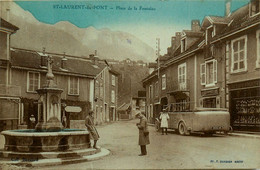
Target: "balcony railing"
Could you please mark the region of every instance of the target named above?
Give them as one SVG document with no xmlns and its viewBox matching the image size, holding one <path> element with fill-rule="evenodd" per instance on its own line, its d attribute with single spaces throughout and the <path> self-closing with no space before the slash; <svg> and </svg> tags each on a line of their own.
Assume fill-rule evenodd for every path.
<svg viewBox="0 0 260 170">
<path fill-rule="evenodd" d="M 179 112 L 186 111 L 191 111 L 191 106 L 192 104 L 193 106 L 194 102 L 188 102 L 182 101 L 184 102 L 174 103 L 169 104 L 169 111 L 172 112 L 181 111 Z"/>
<path fill-rule="evenodd" d="M 172 81 L 168 84 L 167 89 L 168 93 L 182 91 L 189 91 L 190 89 L 190 83 L 189 79 L 180 79 L 177 81 Z"/>
<path fill-rule="evenodd" d="M 20 86 L 10 85 L 0 84 L 0 96 L 21 96 L 21 88 Z"/>
</svg>

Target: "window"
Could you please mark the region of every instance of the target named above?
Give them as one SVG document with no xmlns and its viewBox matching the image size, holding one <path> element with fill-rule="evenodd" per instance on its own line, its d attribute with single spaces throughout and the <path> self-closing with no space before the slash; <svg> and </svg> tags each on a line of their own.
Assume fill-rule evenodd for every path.
<svg viewBox="0 0 260 170">
<path fill-rule="evenodd" d="M 149 88 L 149 98 L 151 99 L 153 95 L 152 93 L 153 89 L 152 90 L 152 85 L 150 85 Z"/>
<path fill-rule="evenodd" d="M 111 92 L 111 102 L 114 103 L 115 103 L 115 91 L 113 89 Z"/>
<path fill-rule="evenodd" d="M 115 76 L 113 74 L 111 80 L 112 78 L 112 85 L 115 86 Z"/>
<path fill-rule="evenodd" d="M 201 107 L 206 108 L 220 108 L 220 97 L 218 96 L 216 97 L 210 97 L 202 98 L 200 101 L 200 103 Z"/>
<path fill-rule="evenodd" d="M 162 76 L 162 90 L 165 90 L 166 88 L 166 75 L 164 73 Z"/>
<path fill-rule="evenodd" d="M 99 87 L 99 82 L 100 81 L 96 80 L 95 85 L 95 97 L 99 97 L 100 88 Z"/>
<path fill-rule="evenodd" d="M 214 37 L 216 34 L 216 25 L 213 25 L 212 37 Z"/>
<path fill-rule="evenodd" d="M 250 8 L 250 16 L 252 16 L 256 15 L 260 13 L 260 8 L 259 10 L 260 6 L 260 1 L 258 0 L 252 0 L 249 6 Z"/>
<path fill-rule="evenodd" d="M 158 97 L 159 93 L 158 80 L 155 84 L 155 96 Z"/>
<path fill-rule="evenodd" d="M 179 87 L 178 89 L 181 90 L 185 90 L 186 88 L 186 63 L 182 63 L 184 64 L 180 64 L 178 67 L 178 86 L 179 84 L 178 88 Z"/>
<path fill-rule="evenodd" d="M 69 77 L 69 89 L 68 87 L 69 93 L 67 94 L 72 95 L 79 95 L 79 78 L 75 77 Z"/>
<path fill-rule="evenodd" d="M 153 106 L 154 105 L 150 104 L 150 108 L 149 117 L 147 118 L 153 117 Z"/>
<path fill-rule="evenodd" d="M 215 60 L 210 60 L 202 64 L 201 63 L 200 69 L 201 81 L 201 85 L 212 86 L 210 85 L 215 85 L 217 82 L 217 60 L 213 59 Z"/>
<path fill-rule="evenodd" d="M 259 29 L 256 33 L 256 37 L 257 41 L 256 45 L 257 55 L 257 66 L 259 69 L 260 65 L 260 31 Z"/>
<path fill-rule="evenodd" d="M 187 41 L 186 43 L 186 38 L 185 38 L 181 40 L 181 52 L 184 52 L 186 49 Z"/>
<path fill-rule="evenodd" d="M 100 98 L 103 98 L 103 84 L 101 80 L 100 85 L 99 89 L 100 87 Z"/>
<path fill-rule="evenodd" d="M 206 108 L 216 108 L 216 98 L 207 98 L 203 100 L 203 107 Z"/>
<path fill-rule="evenodd" d="M 241 37 L 231 41 L 232 55 L 231 54 L 232 58 L 231 72 L 235 73 L 236 72 L 246 71 L 247 69 L 247 36 L 242 36 L 244 37 Z"/>
<path fill-rule="evenodd" d="M 36 72 L 28 72 L 27 75 L 27 92 L 36 92 L 37 88 L 38 90 L 40 86 L 40 73 Z"/>
</svg>

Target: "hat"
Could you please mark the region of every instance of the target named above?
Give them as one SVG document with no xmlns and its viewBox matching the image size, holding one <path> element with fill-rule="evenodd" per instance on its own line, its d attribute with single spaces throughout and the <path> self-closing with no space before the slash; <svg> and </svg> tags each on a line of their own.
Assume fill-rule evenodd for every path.
<svg viewBox="0 0 260 170">
<path fill-rule="evenodd" d="M 135 115 L 135 117 L 141 114 L 140 110 L 139 112 L 138 110 Z"/>
</svg>

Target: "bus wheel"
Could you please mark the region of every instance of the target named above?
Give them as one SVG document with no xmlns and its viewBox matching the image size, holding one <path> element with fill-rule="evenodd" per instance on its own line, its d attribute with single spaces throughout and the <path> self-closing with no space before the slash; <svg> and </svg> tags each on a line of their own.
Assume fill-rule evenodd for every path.
<svg viewBox="0 0 260 170">
<path fill-rule="evenodd" d="M 179 127 L 178 125 L 178 130 L 180 135 L 185 135 L 185 134 L 187 130 L 186 131 L 186 127 L 184 123 L 185 122 L 180 122 Z"/>
</svg>

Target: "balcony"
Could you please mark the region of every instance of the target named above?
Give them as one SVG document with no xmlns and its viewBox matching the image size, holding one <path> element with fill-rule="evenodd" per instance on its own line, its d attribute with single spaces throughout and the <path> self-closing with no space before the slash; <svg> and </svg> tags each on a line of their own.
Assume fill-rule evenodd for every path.
<svg viewBox="0 0 260 170">
<path fill-rule="evenodd" d="M 176 93 L 179 92 L 189 92 L 190 90 L 190 83 L 189 79 L 180 79 L 177 81 L 172 81 L 168 84 L 167 85 L 167 93 L 170 94 Z"/>
<path fill-rule="evenodd" d="M 14 97 L 17 96 L 21 96 L 21 87 L 19 86 L 10 85 L 0 84 L 0 96 L 10 96 Z"/>
</svg>

